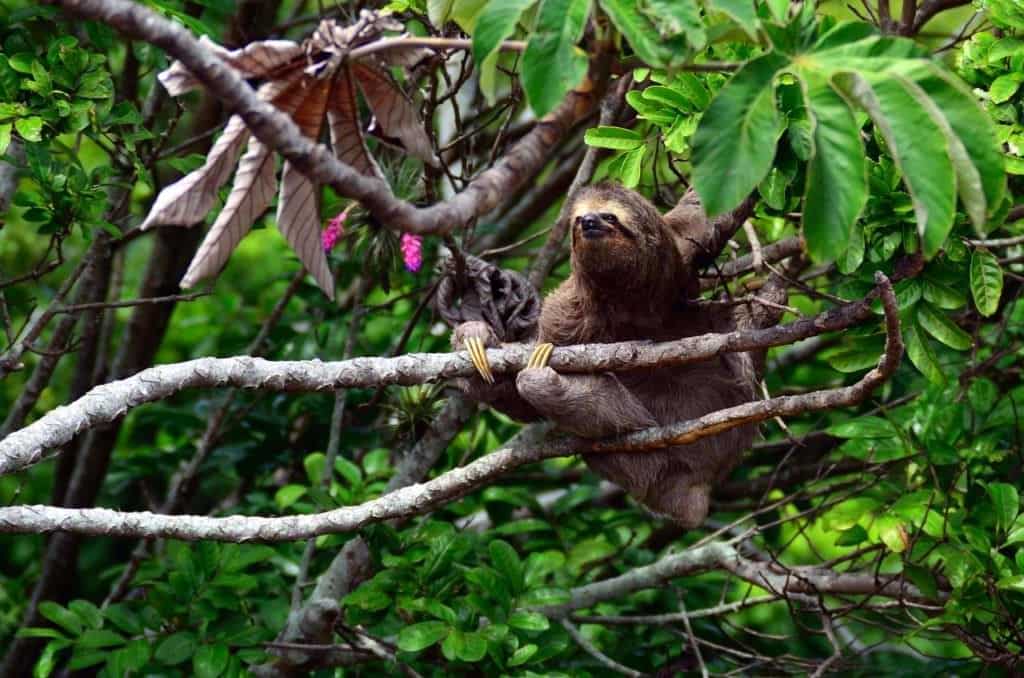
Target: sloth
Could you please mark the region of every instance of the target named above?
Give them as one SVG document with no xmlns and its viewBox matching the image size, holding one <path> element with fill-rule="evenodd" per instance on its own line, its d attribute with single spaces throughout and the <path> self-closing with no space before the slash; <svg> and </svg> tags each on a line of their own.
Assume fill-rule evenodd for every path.
<svg viewBox="0 0 1024 678">
<path fill-rule="evenodd" d="M 735 330 L 738 320 L 732 308 L 700 306 L 687 299 L 699 290 L 697 263 L 684 254 L 696 231 L 709 225 L 693 192 L 664 217 L 644 196 L 616 184 L 604 183 L 582 189 L 573 197 L 568 214 L 571 237 L 571 276 L 543 300 L 536 329 L 537 345 L 526 368 L 515 375 L 492 375 L 483 348 L 499 346 L 501 340 L 515 340 L 497 333 L 493 322 L 474 320 L 457 324 L 451 336 L 454 350 L 468 349 L 480 375 L 456 383 L 472 399 L 484 402 L 520 421 L 547 419 L 564 431 L 586 438 L 599 438 L 691 419 L 753 399 L 762 357 L 745 353 L 726 354 L 701 363 L 594 374 L 559 374 L 546 364 L 554 346 L 636 340 L 666 341 L 712 332 Z M 592 470 L 622 487 L 651 513 L 690 528 L 702 524 L 708 513 L 712 488 L 724 480 L 753 441 L 755 426 L 745 425 L 687 444 L 651 451 L 590 453 L 582 457 Z"/>
</svg>

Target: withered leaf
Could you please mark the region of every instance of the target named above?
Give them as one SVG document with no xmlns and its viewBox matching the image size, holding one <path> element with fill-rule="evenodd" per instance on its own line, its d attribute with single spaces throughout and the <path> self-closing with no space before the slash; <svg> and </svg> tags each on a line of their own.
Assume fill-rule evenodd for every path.
<svg viewBox="0 0 1024 678">
<path fill-rule="evenodd" d="M 335 156 L 361 173 L 383 179 L 383 172 L 367 148 L 358 109 L 357 90 L 361 92 L 384 134 L 400 141 L 408 152 L 430 163 L 436 163 L 431 144 L 416 108 L 384 67 L 415 62 L 428 53 L 418 48 L 400 48 L 370 54 L 351 62 L 349 50 L 381 38 L 384 31 L 402 30 L 401 24 L 384 15 L 363 11 L 354 24 L 341 28 L 332 20 L 323 20 L 311 37 L 301 44 L 279 40 L 256 42 L 238 50 L 229 50 L 203 37 L 202 44 L 245 78 L 264 79 L 259 95 L 293 118 L 305 136 L 317 141 L 326 118 Z M 220 271 L 237 244 L 272 200 L 275 179 L 274 156 L 261 142 L 250 138 L 248 148 L 240 163 L 226 205 L 205 238 L 181 283 L 184 288 Z M 193 224 L 201 220 L 215 202 L 217 190 L 230 176 L 230 169 L 249 133 L 237 117 L 233 117 L 202 167 L 161 191 L 144 223 L 144 227 L 169 223 Z M 279 229 L 325 293 L 333 299 L 334 284 L 320 238 L 319 187 L 302 175 L 291 163 L 286 163 L 281 181 L 277 217 Z M 166 89 L 175 97 L 196 87 L 200 82 L 178 61 L 158 76 Z"/>
<path fill-rule="evenodd" d="M 302 46 L 292 41 L 282 40 L 272 40 L 255 42 L 237 50 L 229 50 L 213 41 L 204 35 L 199 38 L 200 44 L 236 70 L 244 78 L 261 78 L 283 65 L 291 63 L 303 56 Z M 200 83 L 190 71 L 179 61 L 174 61 L 169 68 L 158 74 L 158 79 L 171 96 L 178 96 L 199 87 Z"/>
<path fill-rule="evenodd" d="M 272 201 L 276 185 L 274 155 L 257 139 L 251 138 L 245 154 L 240 161 L 231 192 L 224 206 L 193 259 L 179 286 L 189 288 L 202 279 L 217 275 L 237 245 L 255 221 L 269 206 Z"/>
<path fill-rule="evenodd" d="M 401 140 L 407 151 L 429 164 L 436 164 L 430 140 L 417 111 L 412 102 L 392 81 L 388 74 L 377 68 L 364 63 L 357 63 L 352 65 L 353 76 L 364 95 L 369 106 L 385 134 Z"/>
<path fill-rule="evenodd" d="M 292 166 L 290 162 L 286 162 L 282 176 L 277 216 L 278 227 L 308 271 L 312 274 L 319 287 L 330 299 L 334 299 L 334 284 L 325 253 L 321 243 L 319 212 L 316 191 L 313 183 Z"/>
<path fill-rule="evenodd" d="M 337 158 L 363 174 L 374 175 L 384 178 L 379 166 L 367 148 L 358 114 L 354 88 L 348 73 L 341 73 L 335 80 L 327 113 L 332 147 Z"/>
</svg>

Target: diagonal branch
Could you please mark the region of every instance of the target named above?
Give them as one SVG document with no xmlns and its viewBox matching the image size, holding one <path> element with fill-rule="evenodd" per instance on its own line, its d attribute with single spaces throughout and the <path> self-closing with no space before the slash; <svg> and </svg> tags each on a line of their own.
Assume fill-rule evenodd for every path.
<svg viewBox="0 0 1024 678">
<path fill-rule="evenodd" d="M 549 158 L 548 151 L 576 123 L 588 115 L 594 104 L 595 93 L 587 88 L 571 92 L 560 106 L 546 116 L 499 161 L 474 179 L 462 192 L 450 199 L 425 208 L 419 208 L 395 197 L 387 183 L 376 177 L 365 176 L 337 160 L 329 150 L 305 137 L 289 116 L 257 97 L 255 91 L 230 67 L 203 46 L 184 28 L 129 0 L 49 0 L 69 12 L 85 18 L 103 21 L 128 37 L 145 41 L 159 47 L 178 60 L 231 111 L 239 115 L 255 137 L 272 150 L 279 153 L 305 176 L 317 183 L 332 186 L 340 195 L 358 200 L 383 224 L 394 229 L 422 234 L 441 234 L 457 229 L 497 206 L 502 199 L 530 180 Z"/>
<path fill-rule="evenodd" d="M 332 391 L 341 388 L 369 388 L 390 385 L 410 385 L 472 375 L 476 372 L 466 352 L 437 354 L 410 354 L 393 358 L 367 357 L 328 363 L 312 361 L 269 361 L 253 357 L 207 358 L 154 367 L 122 380 L 100 385 L 70 405 L 54 409 L 29 426 L 0 440 L 0 475 L 16 472 L 41 461 L 49 450 L 65 444 L 77 434 L 118 419 L 139 405 L 164 399 L 186 389 L 232 387 L 284 391 Z M 755 330 L 739 330 L 723 334 L 706 334 L 663 343 L 629 342 L 558 347 L 552 354 L 549 365 L 557 371 L 567 373 L 632 370 L 636 368 L 691 364 L 723 354 L 779 346 L 827 332 L 841 330 L 872 317 L 870 301 L 889 285 L 887 280 L 864 299 L 785 325 Z M 486 352 L 494 373 L 514 373 L 526 366 L 532 350 L 530 346 L 515 344 Z"/>
<path fill-rule="evenodd" d="M 546 436 L 544 426 L 530 426 L 519 435 L 517 442 L 422 484 L 408 486 L 357 506 L 345 507 L 313 515 L 277 517 L 239 516 L 216 518 L 201 516 L 173 516 L 115 511 L 107 509 L 70 509 L 42 506 L 17 506 L 0 508 L 0 533 L 34 533 L 62 531 L 101 536 L 166 537 L 189 540 L 244 541 L 286 541 L 309 538 L 323 534 L 349 532 L 369 524 L 422 514 L 454 501 L 519 466 L 554 457 L 608 451 L 642 451 L 692 442 L 741 425 L 762 421 L 772 417 L 851 405 L 861 400 L 895 371 L 903 352 L 896 303 L 891 284 L 881 273 L 875 274 L 885 314 L 887 345 L 877 367 L 852 386 L 749 403 L 711 413 L 698 419 L 604 440 Z"/>
</svg>

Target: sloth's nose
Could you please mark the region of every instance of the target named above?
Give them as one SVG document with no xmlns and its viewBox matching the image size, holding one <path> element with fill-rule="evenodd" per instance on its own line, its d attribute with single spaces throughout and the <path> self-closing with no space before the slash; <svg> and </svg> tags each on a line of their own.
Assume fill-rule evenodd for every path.
<svg viewBox="0 0 1024 678">
<path fill-rule="evenodd" d="M 583 230 L 597 230 L 602 229 L 603 225 L 602 225 L 600 217 L 594 214 L 587 214 L 581 217 L 581 226 Z"/>
</svg>

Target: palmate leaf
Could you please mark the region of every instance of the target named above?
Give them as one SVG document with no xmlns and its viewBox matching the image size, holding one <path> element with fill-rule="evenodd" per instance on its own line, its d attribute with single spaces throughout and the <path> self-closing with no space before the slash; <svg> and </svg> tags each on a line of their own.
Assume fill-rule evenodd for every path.
<svg viewBox="0 0 1024 678">
<path fill-rule="evenodd" d="M 733 209 L 761 182 L 770 167 L 778 134 L 774 101 L 774 81 L 782 72 L 797 76 L 804 86 L 806 106 L 814 124 L 808 165 L 803 222 L 809 253 L 818 262 L 839 257 L 844 253 L 866 198 L 865 162 L 852 107 L 863 108 L 881 134 L 911 196 L 924 255 L 932 258 L 944 245 L 954 222 L 957 196 L 980 233 L 1002 201 L 1005 190 L 1005 173 L 993 123 L 968 89 L 910 40 L 868 35 L 872 28 L 859 23 L 841 24 L 821 37 L 810 49 L 792 56 L 771 52 L 746 64 L 720 91 L 706 111 L 693 138 L 694 184 L 711 216 Z"/>
<path fill-rule="evenodd" d="M 384 178 L 379 167 L 367 149 L 358 110 L 357 89 L 361 91 L 382 134 L 400 142 L 409 153 L 428 162 L 435 162 L 431 143 L 415 107 L 384 67 L 412 63 L 419 58 L 420 50 L 408 49 L 374 53 L 352 63 L 345 59 L 349 49 L 379 38 L 384 30 L 400 30 L 403 26 L 378 14 L 363 12 L 355 24 L 342 28 L 330 20 L 323 20 L 311 38 L 300 44 L 289 41 L 261 41 L 232 52 L 205 39 L 204 46 L 244 77 L 266 79 L 259 91 L 260 96 L 291 117 L 306 137 L 317 140 L 324 123 L 328 124 L 335 156 L 364 174 Z M 275 158 L 269 149 L 255 139 L 249 139 L 249 147 L 239 164 L 228 200 L 192 261 L 180 284 L 185 288 L 218 273 L 257 218 L 270 206 L 275 190 Z M 161 191 L 142 227 L 160 224 L 192 224 L 202 220 L 215 202 L 218 188 L 225 183 L 249 134 L 240 119 L 232 118 L 202 167 Z M 333 299 L 334 285 L 320 239 L 319 188 L 287 163 L 283 174 L 278 209 L 278 227 L 323 291 Z M 159 77 L 172 96 L 197 87 L 198 81 L 177 61 Z"/>
</svg>

